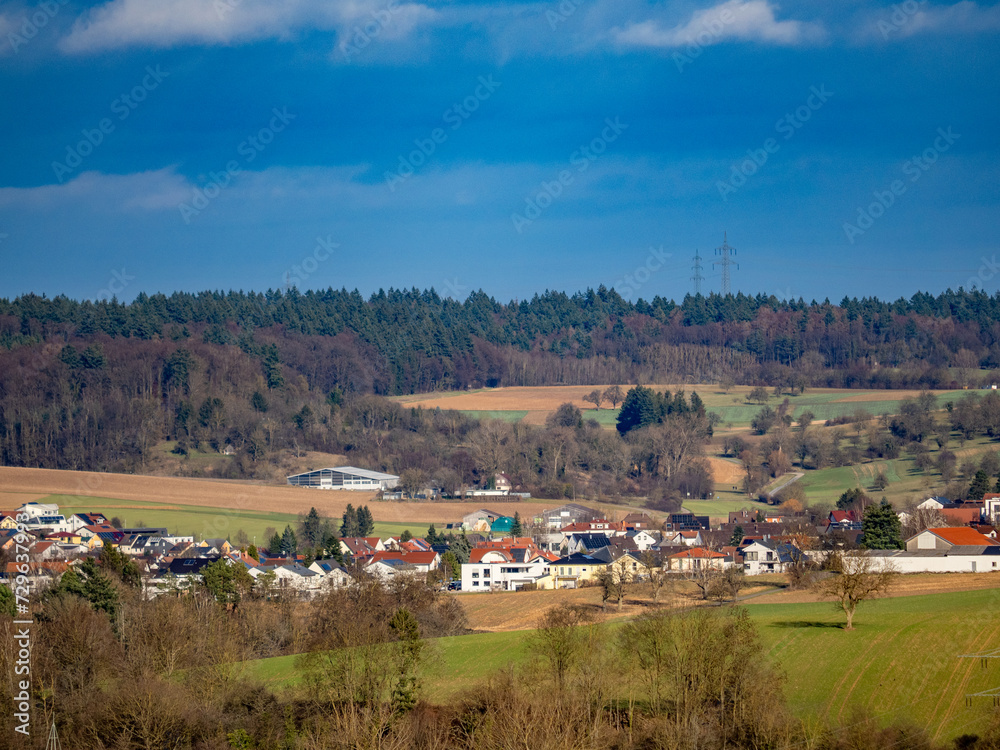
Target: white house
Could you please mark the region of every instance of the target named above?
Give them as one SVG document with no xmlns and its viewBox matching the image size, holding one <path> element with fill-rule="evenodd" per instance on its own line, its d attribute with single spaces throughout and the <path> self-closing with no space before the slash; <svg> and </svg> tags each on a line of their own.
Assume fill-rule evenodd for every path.
<svg viewBox="0 0 1000 750">
<path fill-rule="evenodd" d="M 31 516 L 24 524 L 25 530 L 31 533 L 40 532 L 46 529 L 48 533 L 54 533 L 63 532 L 72 533 L 74 530 L 63 514 L 45 515 L 41 514 Z"/>
<path fill-rule="evenodd" d="M 365 566 L 366 572 L 384 582 L 390 580 L 398 575 L 409 575 L 415 577 L 421 575 L 412 564 L 406 562 L 399 558 L 391 558 L 372 562 Z"/>
<path fill-rule="evenodd" d="M 54 516 L 59 514 L 59 507 L 57 504 L 33 502 L 22 504 L 17 510 L 17 514 L 25 515 L 31 518 L 39 516 Z"/>
<path fill-rule="evenodd" d="M 806 558 L 805 554 L 792 545 L 788 544 L 777 544 L 768 540 L 756 540 L 742 548 L 744 575 L 756 575 L 777 572 L 784 572 L 788 566 L 801 556 Z"/>
<path fill-rule="evenodd" d="M 916 506 L 917 509 L 934 510 L 939 510 L 952 503 L 945 497 L 933 496 L 926 499 Z"/>
<path fill-rule="evenodd" d="M 520 551 L 492 549 L 472 549 L 470 556 L 470 562 L 462 565 L 462 592 L 482 592 L 494 590 L 513 591 L 521 588 L 525 585 L 535 583 L 541 578 L 548 575 L 550 563 L 549 559 L 536 552 L 525 550 Z"/>
<path fill-rule="evenodd" d="M 353 580 L 343 567 L 333 559 L 323 559 L 314 561 L 308 569 L 322 576 L 324 580 L 323 586 L 337 588 L 345 587 L 351 584 Z"/>
<path fill-rule="evenodd" d="M 637 549 L 641 551 L 645 551 L 650 549 L 659 542 L 660 536 L 658 532 L 653 532 L 642 529 L 636 531 L 627 533 L 626 536 L 632 539 L 635 544 Z"/>
<path fill-rule="evenodd" d="M 704 543 L 699 530 L 686 530 L 684 531 L 670 531 L 664 532 L 663 536 L 659 542 L 660 546 L 678 546 L 701 547 Z"/>
</svg>

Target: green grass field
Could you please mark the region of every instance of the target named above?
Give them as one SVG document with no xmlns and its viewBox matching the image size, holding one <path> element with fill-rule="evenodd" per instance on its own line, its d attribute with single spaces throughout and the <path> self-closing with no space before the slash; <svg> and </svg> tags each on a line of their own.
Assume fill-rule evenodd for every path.
<svg viewBox="0 0 1000 750">
<path fill-rule="evenodd" d="M 197 539 L 221 537 L 235 541 L 236 533 L 241 529 L 258 545 L 266 544 L 265 531 L 270 526 L 280 532 L 287 525 L 297 526 L 298 517 L 293 514 L 230 510 L 221 508 L 168 505 L 160 503 L 107 498 L 61 495 L 50 495 L 40 502 L 57 503 L 64 514 L 90 511 L 103 513 L 108 519 L 117 516 L 125 525 L 135 527 L 140 525 L 167 528 L 171 533 L 179 535 L 195 535 Z M 429 524 L 415 524 L 375 522 L 375 534 L 381 537 L 397 536 L 408 529 L 416 536 L 424 536 Z"/>
<path fill-rule="evenodd" d="M 728 520 L 728 513 L 746 508 L 754 510 L 773 511 L 775 507 L 749 499 L 745 495 L 734 493 L 726 493 L 730 496 L 723 495 L 718 500 L 698 500 L 684 501 L 683 508 L 696 515 L 708 515 L 710 518 Z"/>
<path fill-rule="evenodd" d="M 853 710 L 864 709 L 879 716 L 885 723 L 903 721 L 926 727 L 936 740 L 945 741 L 964 733 L 982 732 L 993 709 L 990 698 L 977 698 L 967 708 L 964 695 L 1000 687 L 1000 671 L 982 668 L 977 659 L 959 658 L 963 654 L 995 649 L 1000 643 L 1000 588 L 967 592 L 895 598 L 860 604 L 853 632 L 840 629 L 844 617 L 829 604 L 748 605 L 773 658 L 783 667 L 788 679 L 784 690 L 790 707 L 800 718 L 817 717 L 838 725 L 851 721 Z"/>
<path fill-rule="evenodd" d="M 834 392 L 807 392 L 801 395 L 789 396 L 792 416 L 797 419 L 805 410 L 812 412 L 815 420 L 826 420 L 850 416 L 863 409 L 874 417 L 887 413 L 896 415 L 903 398 L 880 398 L 869 401 L 844 401 L 840 399 L 858 396 L 884 396 L 887 391 L 843 390 Z M 717 414 L 721 417 L 723 425 L 731 424 L 734 428 L 746 428 L 764 405 L 746 403 L 746 388 L 728 393 L 709 389 L 703 392 L 689 387 L 687 392 L 696 391 L 709 411 Z M 589 409 L 583 411 L 584 419 L 594 419 L 603 426 L 615 427 L 620 409 L 604 409 L 599 410 Z M 938 406 L 943 408 L 946 402 L 968 391 L 945 391 L 937 394 Z M 784 400 L 785 396 L 771 398 L 766 404 L 774 409 Z M 517 412 L 483 412 L 499 419 L 505 414 L 513 414 Z"/>
<path fill-rule="evenodd" d="M 498 419 L 514 423 L 518 422 L 528 414 L 527 410 L 498 411 L 480 410 L 461 410 L 461 413 L 479 420 Z"/>
<path fill-rule="evenodd" d="M 829 603 L 747 605 L 766 649 L 785 676 L 784 692 L 790 709 L 802 719 L 819 719 L 835 726 L 850 722 L 858 709 L 877 716 L 883 723 L 906 722 L 923 727 L 938 741 L 948 741 L 961 734 L 983 732 L 993 711 L 990 698 L 974 698 L 969 708 L 964 695 L 1000 687 L 1000 670 L 982 668 L 978 659 L 958 658 L 964 654 L 997 648 L 1000 637 L 1000 589 L 895 598 L 862 603 L 855 618 L 855 631 L 842 630 L 843 615 Z M 424 697 L 434 703 L 454 700 L 503 667 L 526 664 L 529 657 L 527 639 L 532 631 L 514 631 L 442 638 L 431 641 L 431 657 L 424 673 Z M 296 685 L 296 656 L 247 662 L 246 673 L 277 689 Z M 609 636 L 616 626 L 608 625 Z"/>
</svg>

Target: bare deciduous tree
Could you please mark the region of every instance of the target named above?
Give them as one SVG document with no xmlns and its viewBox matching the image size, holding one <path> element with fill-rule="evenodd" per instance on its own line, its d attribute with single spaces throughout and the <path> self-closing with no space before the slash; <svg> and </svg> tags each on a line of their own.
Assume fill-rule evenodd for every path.
<svg viewBox="0 0 1000 750">
<path fill-rule="evenodd" d="M 600 410 L 601 403 L 605 400 L 604 395 L 599 389 L 595 389 L 583 397 L 583 400 L 594 405 L 597 410 Z"/>
<path fill-rule="evenodd" d="M 612 404 L 612 408 L 617 408 L 618 404 L 624 402 L 625 394 L 619 385 L 613 385 L 606 389 L 603 394 L 603 400 L 607 400 Z"/>
<path fill-rule="evenodd" d="M 853 629 L 853 618 L 858 605 L 862 602 L 886 594 L 894 581 L 898 572 L 888 560 L 864 554 L 858 555 L 839 555 L 831 561 L 831 567 L 836 574 L 820 583 L 820 591 L 823 596 L 834 599 L 847 617 L 845 630 Z"/>
</svg>

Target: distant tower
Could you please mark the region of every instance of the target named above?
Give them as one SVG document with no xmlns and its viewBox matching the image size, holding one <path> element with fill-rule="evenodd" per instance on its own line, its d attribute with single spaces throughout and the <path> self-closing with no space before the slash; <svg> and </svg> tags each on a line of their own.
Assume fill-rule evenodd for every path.
<svg viewBox="0 0 1000 750">
<path fill-rule="evenodd" d="M 693 264 L 692 268 L 694 275 L 690 278 L 694 283 L 694 291 L 696 296 L 701 294 L 701 283 L 704 279 L 702 272 L 703 268 L 701 262 L 701 257 L 698 251 L 696 249 L 696 254 L 693 259 Z"/>
<path fill-rule="evenodd" d="M 739 265 L 732 260 L 730 256 L 736 254 L 736 249 L 728 245 L 726 233 L 724 231 L 724 242 L 722 246 L 716 249 L 715 253 L 721 257 L 712 263 L 722 267 L 722 284 L 721 293 L 723 296 L 731 294 L 730 273 L 730 267 L 735 265 L 738 270 Z"/>
</svg>

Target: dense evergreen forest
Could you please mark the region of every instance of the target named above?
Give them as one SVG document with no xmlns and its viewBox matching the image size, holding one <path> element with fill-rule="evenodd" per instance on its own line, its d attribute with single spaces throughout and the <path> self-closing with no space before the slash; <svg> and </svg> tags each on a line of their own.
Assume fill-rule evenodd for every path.
<svg viewBox="0 0 1000 750">
<path fill-rule="evenodd" d="M 960 291 L 887 303 L 872 299 L 804 303 L 764 296 L 688 297 L 680 304 L 660 298 L 632 303 L 604 287 L 571 296 L 552 292 L 504 305 L 478 291 L 462 302 L 415 290 L 379 292 L 366 301 L 358 292 L 341 291 L 140 295 L 130 304 L 29 296 L 0 301 L 0 462 L 7 465 L 123 471 L 146 471 L 155 446 L 175 439 L 180 457 L 191 450 L 236 452 L 232 476 L 279 476 L 278 453 L 317 450 L 344 454 L 361 464 L 396 472 L 409 467 L 450 486 L 484 479 L 492 468 L 520 474 L 526 487 L 574 492 L 567 470 L 604 471 L 607 487 L 621 487 L 625 477 L 642 493 L 665 481 L 664 462 L 635 435 L 628 441 L 587 428 L 573 413 L 544 432 L 523 426 L 483 426 L 458 414 L 418 414 L 378 396 L 444 389 L 523 385 L 682 382 L 724 382 L 790 387 L 955 387 L 980 384 L 981 367 L 1000 367 L 1000 296 Z M 706 482 L 704 471 L 672 473 L 666 492 L 697 490 Z"/>
<path fill-rule="evenodd" d="M 732 376 L 736 381 L 855 387 L 949 386 L 954 377 L 942 368 L 1000 367 L 1000 297 L 977 291 L 914 295 L 910 300 L 844 299 L 839 304 L 780 300 L 770 295 L 687 296 L 681 304 L 659 297 L 632 303 L 604 287 L 570 296 L 555 291 L 505 305 L 479 291 L 460 302 L 418 289 L 380 291 L 366 300 L 356 291 L 216 292 L 139 295 L 132 303 L 79 301 L 30 295 L 0 302 L 0 352 L 50 343 L 111 339 L 180 341 L 192 337 L 207 344 L 237 346 L 273 371 L 280 362 L 301 373 L 315 388 L 390 394 L 486 386 L 569 383 L 650 382 L 666 377 L 700 383 Z"/>
</svg>

